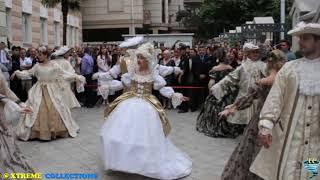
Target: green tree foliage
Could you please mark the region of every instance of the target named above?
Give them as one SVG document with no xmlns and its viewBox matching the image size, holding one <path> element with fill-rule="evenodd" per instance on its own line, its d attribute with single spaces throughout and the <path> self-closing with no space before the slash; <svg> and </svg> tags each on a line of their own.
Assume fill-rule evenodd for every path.
<svg viewBox="0 0 320 180">
<path fill-rule="evenodd" d="M 252 21 L 253 17 L 262 16 L 270 16 L 274 17 L 275 21 L 278 22 L 280 21 L 280 0 L 205 0 L 201 7 L 196 9 L 190 9 L 179 11 L 177 15 L 177 21 L 182 23 L 188 28 L 194 29 L 198 37 L 203 38 L 208 38 L 219 35 L 222 32 L 227 31 L 241 25 L 247 21 Z M 289 12 L 292 5 L 292 0 L 286 0 L 286 15 Z"/>
</svg>

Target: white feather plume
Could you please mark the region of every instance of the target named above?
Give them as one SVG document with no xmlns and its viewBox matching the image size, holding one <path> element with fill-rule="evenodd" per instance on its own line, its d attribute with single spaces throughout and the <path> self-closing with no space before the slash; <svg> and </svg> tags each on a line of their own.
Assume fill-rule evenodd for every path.
<svg viewBox="0 0 320 180">
<path fill-rule="evenodd" d="M 120 44 L 119 47 L 122 48 L 130 47 L 135 46 L 143 42 L 144 39 L 143 36 L 138 36 L 128 39 Z"/>
</svg>

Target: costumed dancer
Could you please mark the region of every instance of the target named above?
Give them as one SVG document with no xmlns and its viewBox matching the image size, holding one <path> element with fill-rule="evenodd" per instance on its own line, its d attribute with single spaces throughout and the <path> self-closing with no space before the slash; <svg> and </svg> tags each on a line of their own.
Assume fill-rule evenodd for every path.
<svg viewBox="0 0 320 180">
<path fill-rule="evenodd" d="M 232 124 L 227 122 L 226 119 L 220 119 L 219 114 L 223 109 L 226 106 L 233 103 L 238 93 L 238 87 L 230 85 L 225 87 L 226 95 L 219 102 L 214 94 L 210 94 L 206 99 L 203 105 L 197 118 L 196 130 L 208 136 L 215 137 L 226 137 L 233 138 L 237 136 L 242 133 L 243 129 L 243 125 Z M 221 62 L 218 65 L 213 67 L 209 74 L 211 79 L 208 85 L 209 89 L 216 83 L 217 83 L 227 75 L 234 70 L 229 64 L 229 60 L 226 57 L 226 53 L 224 48 L 220 48 L 216 50 L 217 61 Z"/>
<path fill-rule="evenodd" d="M 278 50 L 274 50 L 269 54 L 269 58 L 267 58 L 267 65 L 270 75 L 257 81 L 257 85 L 251 87 L 247 95 L 241 97 L 235 102 L 227 107 L 224 111 L 219 114 L 221 116 L 227 116 L 235 112 L 235 111 L 244 109 L 250 107 L 254 101 L 257 101 L 257 106 L 256 111 L 253 116 L 245 130 L 243 135 L 238 145 L 233 152 L 226 166 L 225 167 L 221 177 L 222 180 L 257 180 L 261 179 L 256 175 L 250 172 L 249 169 L 256 156 L 261 148 L 257 145 L 258 127 L 259 115 L 277 73 L 281 68 L 286 61 L 286 55 L 282 51 Z"/>
<path fill-rule="evenodd" d="M 22 118 L 20 120 L 17 126 L 16 133 L 20 139 L 26 141 L 30 139 L 51 140 L 60 137 L 68 137 L 66 136 L 76 137 L 79 130 L 79 127 L 72 117 L 69 107 L 65 104 L 59 82 L 63 79 L 71 81 L 77 81 L 78 86 L 82 86 L 85 82 L 85 78 L 81 76 L 64 71 L 55 61 L 49 61 L 49 53 L 45 47 L 39 47 L 39 63 L 29 70 L 19 71 L 15 71 L 12 77 L 13 79 L 16 75 L 18 78 L 34 76 L 38 79 L 37 83 L 29 90 L 28 99 L 26 104 L 31 106 L 34 112 L 33 114 L 27 114 Z"/>
<path fill-rule="evenodd" d="M 128 67 L 128 73 L 122 75 L 122 86 L 127 87 L 127 91 L 106 107 L 105 122 L 102 127 L 101 132 L 103 148 L 105 169 L 143 175 L 148 177 L 165 180 L 182 178 L 190 174 L 192 167 L 192 163 L 189 157 L 174 146 L 168 137 L 171 127 L 164 110 L 156 97 L 151 94 L 152 89 L 159 90 L 162 95 L 172 100 L 173 107 L 178 106 L 183 101 L 188 99 L 179 93 L 175 93 L 171 87 L 165 87 L 166 83 L 162 76 L 160 76 L 156 68 L 157 64 L 154 54 L 154 47 L 149 43 L 141 45 L 135 52 L 136 56 L 130 63 Z"/>
<path fill-rule="evenodd" d="M 70 109 L 78 107 L 82 107 L 81 106 L 79 102 L 75 96 L 74 92 L 72 90 L 71 86 L 71 82 L 62 78 L 61 78 L 59 82 L 59 86 L 60 86 L 64 102 Z M 69 60 L 68 59 L 70 52 L 71 48 L 67 47 L 68 46 L 64 46 L 52 54 L 55 58 L 54 60 L 63 70 L 68 72 L 72 74 L 76 74 L 76 73 Z"/>
<path fill-rule="evenodd" d="M 318 173 L 316 171 L 310 172 L 306 169 L 312 168 L 308 161 L 310 159 L 317 159 L 319 162 L 320 154 L 320 81 L 320 24 L 316 23 L 308 23 L 308 24 L 301 22 L 293 29 L 287 33 L 299 37 L 299 41 L 300 49 L 304 56 L 303 58 L 287 62 L 278 73 L 260 114 L 260 120 L 258 124 L 259 129 L 258 142 L 265 147 L 261 149 L 249 170 L 266 180 L 304 180 L 313 178 L 319 180 L 320 176 L 314 176 Z"/>
<path fill-rule="evenodd" d="M 120 75 L 120 77 L 124 74 L 128 72 L 128 67 L 130 63 L 135 57 L 135 50 L 144 40 L 143 36 L 138 36 L 129 39 L 123 42 L 118 46 L 121 48 L 125 48 L 126 52 L 124 56 L 120 58 L 116 65 L 111 68 L 108 72 L 104 73 L 100 72 L 96 73 L 92 76 L 92 79 L 98 79 L 100 83 L 100 85 L 98 88 L 99 94 L 101 94 L 104 99 L 110 95 L 114 93 L 114 91 L 118 91 L 120 89 L 113 89 L 107 88 L 110 86 L 117 87 L 119 81 L 115 81 L 114 79 L 117 79 Z M 181 70 L 179 67 L 175 67 L 165 66 L 157 64 L 155 68 L 155 72 L 156 71 L 163 77 L 167 76 L 173 73 L 177 75 L 183 72 Z M 126 87 L 124 87 L 124 91 L 127 91 Z"/>
<path fill-rule="evenodd" d="M 21 113 L 32 113 L 32 109 L 28 107 L 18 99 L 14 93 L 8 88 L 7 82 L 1 70 L 0 72 L 0 174 L 9 173 L 34 173 L 33 168 L 29 164 L 16 143 L 16 137 L 12 125 L 12 121 L 19 119 Z"/>
<path fill-rule="evenodd" d="M 231 86 L 235 87 L 237 86 L 239 87 L 239 91 L 236 99 L 243 96 L 247 94 L 250 87 L 255 84 L 255 83 L 260 77 L 262 73 L 266 77 L 266 64 L 260 60 L 260 54 L 259 47 L 251 43 L 246 43 L 243 47 L 244 51 L 247 55 L 247 59 L 238 67 L 233 71 L 226 76 L 220 81 L 211 88 L 210 90 L 217 100 L 220 101 L 227 95 L 229 95 L 229 91 L 227 89 Z M 243 125 L 244 126 L 248 124 L 254 113 L 256 108 L 255 101 L 249 108 L 242 110 L 238 111 L 234 114 L 227 118 L 228 123 Z"/>
</svg>

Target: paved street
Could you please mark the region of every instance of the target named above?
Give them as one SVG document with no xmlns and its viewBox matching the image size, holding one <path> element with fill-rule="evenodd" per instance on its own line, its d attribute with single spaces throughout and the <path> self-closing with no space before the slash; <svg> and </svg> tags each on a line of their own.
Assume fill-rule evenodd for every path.
<svg viewBox="0 0 320 180">
<path fill-rule="evenodd" d="M 98 135 L 101 126 L 103 122 L 102 116 L 103 108 L 90 109 L 82 108 L 73 111 L 73 116 L 79 124 L 81 129 L 78 137 L 74 138 L 61 139 L 50 142 L 30 141 L 32 142 L 19 142 L 20 147 L 26 156 L 37 170 L 37 172 L 48 173 L 98 173 L 99 179 L 112 180 L 144 180 L 148 178 L 120 173 L 108 173 L 103 171 L 100 153 L 100 139 Z M 234 140 L 219 138 L 210 138 L 196 132 L 195 129 L 195 123 L 198 112 L 192 113 L 179 114 L 175 111 L 168 111 L 167 113 L 173 127 L 170 137 L 175 144 L 183 151 L 187 153 L 193 160 L 193 170 L 191 175 L 183 180 L 214 180 L 218 179 L 223 167 L 236 144 L 238 140 Z"/>
</svg>

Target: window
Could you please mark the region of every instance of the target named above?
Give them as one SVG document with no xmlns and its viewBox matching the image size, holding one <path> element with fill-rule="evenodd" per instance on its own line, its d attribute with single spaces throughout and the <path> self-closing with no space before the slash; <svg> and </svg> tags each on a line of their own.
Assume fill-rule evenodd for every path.
<svg viewBox="0 0 320 180">
<path fill-rule="evenodd" d="M 22 12 L 29 14 L 32 14 L 32 0 L 22 0 Z"/>
<path fill-rule="evenodd" d="M 73 26 L 68 25 L 67 28 L 67 45 L 70 46 L 76 46 L 78 42 L 78 28 Z"/>
<path fill-rule="evenodd" d="M 66 32 L 67 36 L 67 44 L 68 46 L 72 46 L 73 45 L 73 41 L 72 30 L 73 29 L 72 26 L 68 25 L 67 28 L 67 34 Z"/>
<path fill-rule="evenodd" d="M 40 18 L 40 26 L 41 24 L 40 29 L 40 40 L 41 44 L 46 45 L 48 44 L 47 31 L 47 19 L 43 18 Z"/>
<path fill-rule="evenodd" d="M 25 43 L 31 43 L 32 39 L 31 24 L 31 18 L 30 14 L 22 13 L 22 25 L 23 41 Z"/>
<path fill-rule="evenodd" d="M 75 44 L 75 37 L 74 39 L 75 35 L 75 27 L 72 27 L 72 36 L 71 34 L 72 38 L 72 46 L 76 45 Z"/>
<path fill-rule="evenodd" d="M 55 44 L 56 46 L 60 46 L 61 45 L 60 40 L 60 23 L 58 22 L 54 22 L 54 39 L 55 37 L 54 41 L 55 39 Z"/>
<path fill-rule="evenodd" d="M 122 0 L 108 0 L 108 11 L 111 12 L 123 12 L 124 10 L 124 1 Z M 131 4 L 130 5 L 131 7 Z"/>
<path fill-rule="evenodd" d="M 70 46 L 71 44 L 71 39 L 70 35 L 71 31 L 71 28 L 68 24 L 67 29 L 67 33 L 66 31 L 67 38 L 66 36 L 67 41 L 67 45 Z"/>
<path fill-rule="evenodd" d="M 74 31 L 74 44 L 75 46 L 78 45 L 78 28 L 75 28 Z"/>
<path fill-rule="evenodd" d="M 162 0 L 162 23 L 166 23 L 166 11 L 165 4 L 166 6 L 165 1 L 166 0 Z"/>
<path fill-rule="evenodd" d="M 12 41 L 12 35 L 11 30 L 12 32 L 11 24 L 12 26 L 11 17 L 11 10 L 10 8 L 6 8 L 6 25 L 8 29 L 7 28 L 8 32 L 8 37 L 9 41 Z"/>
</svg>

